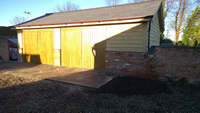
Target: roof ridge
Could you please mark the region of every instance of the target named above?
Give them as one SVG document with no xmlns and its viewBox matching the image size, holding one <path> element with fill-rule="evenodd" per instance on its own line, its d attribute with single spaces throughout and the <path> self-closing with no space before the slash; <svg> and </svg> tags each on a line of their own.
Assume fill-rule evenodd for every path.
<svg viewBox="0 0 200 113">
<path fill-rule="evenodd" d="M 118 7 L 123 6 L 132 5 L 143 4 L 155 1 L 162 1 L 160 0 L 152 0 L 150 1 L 141 2 L 135 3 L 131 3 L 123 4 L 112 6 L 106 6 L 93 8 L 85 9 L 83 9 L 72 11 L 59 12 L 51 13 L 45 13 L 48 14 L 55 14 L 68 13 L 82 11 L 89 10 L 93 10 L 98 9 L 107 8 Z"/>
<path fill-rule="evenodd" d="M 101 21 L 103 22 L 107 21 L 122 20 L 127 20 L 139 18 L 144 18 L 155 15 L 155 14 L 159 8 L 160 10 L 161 4 L 161 0 L 153 0 L 151 1 L 139 3 L 124 4 L 115 6 L 105 7 L 102 8 L 102 7 L 86 9 L 75 11 L 66 12 L 52 13 L 46 13 L 46 15 L 43 15 L 39 17 L 33 19 L 20 24 L 14 26 L 34 26 L 39 25 L 37 26 L 47 25 L 66 24 L 85 23 L 97 22 Z"/>
</svg>

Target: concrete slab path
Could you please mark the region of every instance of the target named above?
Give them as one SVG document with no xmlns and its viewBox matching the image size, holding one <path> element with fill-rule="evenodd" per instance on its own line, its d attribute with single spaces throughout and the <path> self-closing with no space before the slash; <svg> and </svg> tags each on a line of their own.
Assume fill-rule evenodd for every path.
<svg viewBox="0 0 200 113">
<path fill-rule="evenodd" d="M 42 64 L 25 63 L 15 62 L 0 62 L 0 74 L 3 73 L 10 71 L 12 71 L 12 73 L 28 76 L 32 77 L 36 77 L 41 79 L 45 79 L 57 81 L 74 84 L 84 86 L 95 88 L 98 88 L 105 84 L 117 76 L 119 75 L 117 74 L 103 70 L 98 70 L 82 68 L 69 67 L 63 66 L 57 66 Z"/>
</svg>

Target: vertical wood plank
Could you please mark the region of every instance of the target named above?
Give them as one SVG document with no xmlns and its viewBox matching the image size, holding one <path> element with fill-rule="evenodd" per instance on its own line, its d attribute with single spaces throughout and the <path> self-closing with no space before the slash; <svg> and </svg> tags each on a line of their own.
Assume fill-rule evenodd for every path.
<svg viewBox="0 0 200 113">
<path fill-rule="evenodd" d="M 23 31 L 23 49 L 24 47 L 23 52 L 23 58 L 25 62 L 28 62 L 37 63 L 36 60 L 37 59 L 33 56 L 38 54 L 37 47 L 37 31 L 27 31 L 29 30 L 25 31 L 27 30 Z"/>
<path fill-rule="evenodd" d="M 23 53 L 24 61 L 27 62 L 37 63 L 48 64 L 54 64 L 54 51 L 53 34 L 53 30 L 49 29 L 47 30 L 43 30 L 43 29 L 41 30 L 24 30 L 23 33 Z"/>
<path fill-rule="evenodd" d="M 94 69 L 95 59 L 96 54 L 96 50 L 94 48 L 95 43 L 94 40 L 94 31 L 90 31 L 93 29 L 83 29 L 82 32 L 82 67 L 87 68 Z"/>
<path fill-rule="evenodd" d="M 77 28 L 64 28 L 60 31 L 62 32 L 61 35 L 62 39 L 61 40 L 61 56 L 62 62 L 61 62 L 63 66 L 82 67 L 81 66 L 81 52 L 82 54 L 81 49 L 81 29 Z"/>
<path fill-rule="evenodd" d="M 40 57 L 40 62 L 43 64 L 54 64 L 54 45 L 53 34 L 53 30 L 49 29 L 50 30 L 42 30 L 38 31 L 38 49 Z"/>
<path fill-rule="evenodd" d="M 106 37 L 106 27 L 91 27 L 87 28 L 83 28 L 82 31 L 82 67 L 86 68 L 95 69 L 105 69 L 105 53 L 106 45 L 105 41 Z"/>
</svg>

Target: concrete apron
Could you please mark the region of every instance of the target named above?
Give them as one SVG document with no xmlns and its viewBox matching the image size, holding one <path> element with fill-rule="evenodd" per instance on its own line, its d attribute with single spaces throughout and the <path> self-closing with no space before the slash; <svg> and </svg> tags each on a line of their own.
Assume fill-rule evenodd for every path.
<svg viewBox="0 0 200 113">
<path fill-rule="evenodd" d="M 55 81 L 59 81 L 61 82 L 74 84 L 84 86 L 95 88 L 98 88 L 110 81 L 114 78 L 118 76 L 118 74 L 117 74 L 103 70 L 98 70 L 82 68 L 71 67 L 61 66 L 57 66 L 42 64 L 25 63 L 13 62 L 0 62 L 0 70 L 10 71 L 14 70 L 16 74 L 24 74 L 24 72 L 26 76 L 37 77 L 43 79 L 51 80 Z"/>
<path fill-rule="evenodd" d="M 77 73 L 69 74 L 68 76 L 68 74 L 60 76 L 53 77 L 49 78 L 48 79 L 62 82 L 74 84 L 84 86 L 95 88 L 98 88 L 102 86 L 108 82 L 110 81 L 117 76 L 117 74 L 113 74 L 113 73 L 101 70 L 95 70 L 83 69 L 87 71 L 81 71 Z M 79 69 L 79 70 L 81 69 L 77 68 L 75 69 Z"/>
</svg>

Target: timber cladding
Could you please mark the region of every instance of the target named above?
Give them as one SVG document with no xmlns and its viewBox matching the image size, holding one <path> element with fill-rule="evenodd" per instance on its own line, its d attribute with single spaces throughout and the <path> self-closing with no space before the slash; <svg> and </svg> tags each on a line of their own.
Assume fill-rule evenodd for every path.
<svg viewBox="0 0 200 113">
<path fill-rule="evenodd" d="M 160 44 L 160 31 L 159 22 L 158 13 L 156 13 L 152 20 L 151 26 L 150 39 L 150 46 L 159 46 Z"/>
<path fill-rule="evenodd" d="M 108 39 L 106 43 L 106 50 L 109 51 L 120 51 L 137 52 L 143 52 L 147 51 L 147 24 L 145 23 L 137 23 L 135 24 L 129 24 L 115 25 L 107 26 L 107 39 Z"/>
<path fill-rule="evenodd" d="M 120 51 L 131 52 L 135 51 L 139 52 L 143 52 L 147 51 L 147 23 L 135 23 L 133 24 L 127 24 L 111 25 L 83 27 L 78 27 L 60 28 L 60 36 L 59 36 L 61 40 L 58 41 L 55 37 L 55 29 L 45 29 L 27 30 L 23 30 L 23 60 L 26 62 L 49 64 L 60 65 L 65 66 L 78 67 L 94 69 L 105 69 L 105 61 L 106 51 Z M 60 42 L 60 49 L 54 47 L 55 42 Z"/>
<path fill-rule="evenodd" d="M 138 23 L 134 24 L 130 24 L 112 25 L 103 26 L 83 27 L 61 28 L 61 65 L 65 66 L 80 67 L 95 69 L 105 69 L 105 57 L 106 51 L 130 51 L 130 52 L 134 51 L 143 52 L 147 50 L 147 35 L 146 31 L 147 31 L 146 23 Z"/>
<path fill-rule="evenodd" d="M 61 44 L 61 55 L 62 65 L 67 66 L 78 67 L 82 67 L 81 65 L 82 59 L 81 48 L 82 50 L 81 43 L 81 30 L 77 28 L 73 28 L 75 29 L 62 29 L 62 33 L 61 37 L 62 35 Z"/>
<path fill-rule="evenodd" d="M 105 38 L 105 36 L 102 36 L 98 30 L 101 30 L 101 28 L 90 28 L 84 27 L 86 28 L 62 28 L 61 31 L 61 65 L 65 66 L 80 67 L 94 69 L 105 69 L 105 41 L 103 41 Z"/>
<path fill-rule="evenodd" d="M 23 30 L 23 60 L 26 62 L 38 63 L 47 64 L 54 64 L 54 45 L 53 34 L 53 30 L 51 29 L 43 29 L 41 30 Z"/>
</svg>

